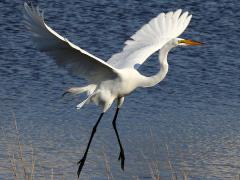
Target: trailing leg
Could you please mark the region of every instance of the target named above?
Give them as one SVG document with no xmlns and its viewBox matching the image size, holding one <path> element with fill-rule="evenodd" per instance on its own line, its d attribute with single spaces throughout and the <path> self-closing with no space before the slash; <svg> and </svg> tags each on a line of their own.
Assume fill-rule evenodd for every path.
<svg viewBox="0 0 240 180">
<path fill-rule="evenodd" d="M 83 156 L 81 160 L 78 162 L 79 166 L 77 173 L 79 179 L 80 174 L 85 162 L 88 152 L 91 142 L 95 133 L 97 129 L 97 127 L 104 113 L 101 113 L 101 114 L 98 119 L 92 130 L 92 131 L 87 147 Z"/>
</svg>

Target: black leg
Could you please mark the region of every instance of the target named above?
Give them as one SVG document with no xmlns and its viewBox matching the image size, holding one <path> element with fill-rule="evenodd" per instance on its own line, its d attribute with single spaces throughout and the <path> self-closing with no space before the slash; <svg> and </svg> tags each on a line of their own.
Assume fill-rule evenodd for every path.
<svg viewBox="0 0 240 180">
<path fill-rule="evenodd" d="M 120 148 L 120 152 L 118 160 L 121 160 L 121 167 L 123 171 L 124 169 L 124 161 L 125 159 L 124 150 L 122 146 L 120 138 L 116 127 L 116 121 L 119 110 L 119 108 L 117 108 L 113 121 L 112 120 L 113 127 L 115 131 L 115 133 L 117 137 L 118 143 Z"/>
<path fill-rule="evenodd" d="M 96 131 L 98 125 L 104 113 L 101 113 L 101 114 L 98 119 L 92 130 L 92 131 L 87 147 L 85 151 L 84 155 L 80 161 L 78 162 L 79 166 L 77 173 L 79 179 L 80 174 L 85 162 L 89 148 L 93 137 Z"/>
</svg>

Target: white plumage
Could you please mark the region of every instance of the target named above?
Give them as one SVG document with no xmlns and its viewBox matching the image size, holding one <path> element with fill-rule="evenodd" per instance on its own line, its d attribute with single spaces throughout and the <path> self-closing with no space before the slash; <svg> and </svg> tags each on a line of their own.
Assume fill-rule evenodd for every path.
<svg viewBox="0 0 240 180">
<path fill-rule="evenodd" d="M 86 79 L 89 84 L 83 87 L 74 87 L 67 90 L 67 93 L 79 94 L 86 92 L 87 98 L 76 107 L 79 109 L 87 103 L 92 102 L 101 106 L 103 111 L 94 127 L 86 150 L 83 157 L 79 162 L 78 176 L 79 176 L 87 156 L 88 150 L 97 127 L 103 115 L 109 108 L 116 99 L 117 101 L 117 109 L 114 117 L 113 124 L 120 148 L 120 153 L 119 158 L 121 161 L 121 167 L 124 168 L 124 151 L 116 127 L 116 120 L 119 109 L 123 103 L 125 97 L 139 87 L 149 87 L 157 84 L 164 79 L 168 71 L 168 66 L 167 57 L 170 50 L 177 46 L 196 45 L 200 45 L 201 43 L 183 39 L 177 37 L 185 30 L 189 23 L 192 16 L 185 12 L 183 14 L 181 9 L 174 12 L 162 13 L 152 19 L 149 23 L 145 25 L 130 38 L 132 39 L 125 41 L 125 46 L 121 52 L 114 55 L 106 62 L 91 54 L 70 42 L 49 27 L 44 21 L 43 14 L 39 9 L 24 3 L 24 19 L 25 25 L 32 33 L 33 40 L 39 49 L 54 59 L 57 65 L 65 67 L 70 73 L 76 74 Z M 160 49 L 159 56 L 160 71 L 155 75 L 148 77 L 144 76 L 137 71 L 137 68 L 146 61 L 148 57 Z"/>
<path fill-rule="evenodd" d="M 102 60 L 73 44 L 53 30 L 44 22 L 43 13 L 40 12 L 39 8 L 29 7 L 26 2 L 24 5 L 25 9 L 24 19 L 27 29 L 31 31 L 33 39 L 36 45 L 40 50 L 53 58 L 59 66 L 64 66 L 72 73 L 83 77 L 90 82 L 94 82 L 97 83 L 106 77 L 116 78 L 117 74 L 115 68 L 114 68 Z"/>
<path fill-rule="evenodd" d="M 131 37 L 131 40 L 127 40 L 124 47 L 122 52 L 113 55 L 107 62 L 116 68 L 126 68 L 130 67 L 133 68 L 137 68 L 146 61 L 147 58 L 155 52 L 160 49 L 169 41 L 174 38 L 178 37 L 186 28 L 190 21 L 192 16 L 188 16 L 188 12 L 183 13 L 180 18 L 182 10 L 180 9 L 174 12 L 170 12 L 166 14 L 164 13 L 159 14 L 158 16 L 152 19 L 149 23 L 145 25 Z M 139 65 L 136 67 L 135 65 Z"/>
<path fill-rule="evenodd" d="M 163 47 L 164 45 L 180 35 L 185 30 L 191 19 L 191 15 L 188 16 L 188 12 L 181 14 L 182 10 L 180 9 L 174 12 L 164 13 L 160 14 L 145 25 L 131 37 L 131 39 L 126 41 L 122 52 L 115 54 L 106 62 L 73 44 L 53 30 L 44 22 L 43 13 L 37 8 L 31 7 L 24 3 L 25 11 L 24 18 L 26 27 L 33 33 L 32 36 L 35 43 L 38 48 L 54 59 L 59 66 L 64 66 L 71 73 L 79 75 L 87 80 L 92 85 L 81 88 L 75 88 L 75 93 L 87 92 L 89 96 L 86 101 L 77 106 L 78 109 L 84 105 L 84 103 L 94 102 L 103 106 L 105 112 L 110 106 L 109 104 L 119 97 L 123 97 L 128 94 L 136 88 L 140 86 L 149 86 L 144 81 L 145 79 L 142 75 L 135 71 L 146 59 L 155 52 Z M 113 88 L 111 83 L 110 87 L 99 88 L 108 81 L 121 82 L 122 77 L 124 75 L 120 69 L 126 69 L 123 71 L 129 78 L 129 74 L 132 74 L 138 76 L 134 81 L 139 80 L 139 83 L 134 85 L 129 81 L 130 84 L 123 83 L 128 87 L 126 92 L 121 91 L 112 93 Z M 107 90 L 111 91 L 109 99 L 109 102 L 104 102 L 106 97 L 102 98 L 102 90 Z M 127 68 L 129 72 L 125 73 Z M 67 91 L 71 92 L 72 88 Z"/>
</svg>

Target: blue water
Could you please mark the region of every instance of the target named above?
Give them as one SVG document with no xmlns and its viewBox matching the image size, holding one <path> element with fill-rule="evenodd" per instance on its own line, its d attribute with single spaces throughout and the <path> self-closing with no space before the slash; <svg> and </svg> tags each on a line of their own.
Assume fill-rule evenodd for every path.
<svg viewBox="0 0 240 180">
<path fill-rule="evenodd" d="M 45 12 L 46 22 L 54 29 L 82 48 L 99 57 L 106 60 L 113 54 L 121 50 L 125 41 L 144 24 L 160 13 L 181 8 L 194 14 L 189 27 L 181 37 L 204 42 L 204 47 L 187 47 L 174 49 L 169 56 L 170 69 L 166 79 L 157 86 L 146 89 L 139 89 L 127 97 L 119 116 L 118 127 L 121 138 L 125 148 L 126 162 L 124 173 L 120 168 L 120 164 L 117 160 L 119 150 L 111 123 L 113 115 L 113 108 L 104 116 L 91 147 L 86 163 L 81 175 L 82 179 L 107 179 L 103 152 L 106 154 L 114 179 L 148 179 L 152 176 L 148 165 L 154 161 L 158 161 L 161 175 L 166 179 L 170 174 L 168 163 L 169 158 L 176 171 L 186 170 L 192 179 L 207 179 L 211 180 L 228 179 L 234 179 L 240 172 L 240 110 L 240 45 L 239 41 L 240 17 L 240 1 L 234 0 L 215 0 L 211 1 L 189 0 L 178 0 L 174 1 L 160 0 L 139 1 L 135 0 L 127 1 L 88 0 L 84 1 L 74 0 L 65 1 L 55 0 L 39 0 L 33 3 L 38 4 Z M 92 127 L 101 111 L 97 107 L 90 105 L 78 111 L 74 108 L 81 98 L 77 97 L 71 97 L 61 98 L 61 94 L 69 87 L 83 85 L 84 81 L 78 77 L 69 75 L 64 69 L 59 69 L 50 58 L 39 52 L 33 45 L 28 32 L 23 28 L 22 17 L 23 0 L 0 0 L 0 125 L 10 132 L 13 125 L 12 112 L 15 114 L 22 139 L 27 144 L 32 143 L 36 153 L 37 161 L 36 169 L 45 168 L 47 175 L 51 174 L 52 167 L 56 178 L 76 179 L 77 162 L 81 157 L 86 147 Z M 7 179 L 12 176 L 7 168 L 8 164 L 4 143 L 0 143 L 0 179 Z M 151 75 L 157 72 L 158 66 L 156 54 L 146 62 L 140 70 L 143 74 Z M 165 149 L 167 143 L 169 152 Z M 0 141 L 4 141 L 1 134 Z"/>
</svg>

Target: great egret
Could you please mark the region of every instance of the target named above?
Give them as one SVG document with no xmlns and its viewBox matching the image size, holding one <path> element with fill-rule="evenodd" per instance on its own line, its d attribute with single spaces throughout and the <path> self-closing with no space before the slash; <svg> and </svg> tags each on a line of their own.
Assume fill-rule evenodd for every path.
<svg viewBox="0 0 240 180">
<path fill-rule="evenodd" d="M 139 87 L 150 87 L 155 85 L 164 79 L 168 71 L 168 66 L 167 57 L 170 50 L 176 46 L 201 45 L 201 43 L 195 41 L 177 38 L 185 30 L 189 23 L 192 16 L 185 12 L 183 14 L 181 9 L 174 12 L 162 13 L 152 19 L 149 23 L 145 25 L 125 42 L 125 46 L 121 52 L 114 55 L 106 62 L 75 45 L 49 27 L 44 21 L 43 12 L 37 7 L 29 6 L 25 1 L 24 6 L 24 18 L 25 26 L 32 32 L 32 36 L 35 43 L 40 50 L 53 58 L 59 66 L 64 66 L 69 72 L 80 76 L 86 79 L 90 83 L 86 86 L 82 87 L 74 87 L 67 90 L 66 93 L 71 93 L 75 94 L 86 93 L 87 97 L 84 101 L 77 105 L 78 110 L 84 105 L 92 102 L 102 107 L 102 112 L 93 128 L 86 150 L 81 160 L 78 162 L 79 166 L 77 174 L 80 175 L 83 166 L 85 162 L 90 145 L 99 123 L 104 114 L 110 107 L 115 100 L 117 101 L 117 108 L 112 122 L 120 149 L 119 160 L 121 160 L 121 167 L 124 171 L 124 162 L 125 158 L 124 151 L 116 126 L 116 121 L 118 113 L 124 101 L 124 97 L 128 95 Z M 137 71 L 138 67 L 146 61 L 148 57 L 160 49 L 159 56 L 160 69 L 157 74 L 150 77 L 144 76 Z"/>
</svg>

